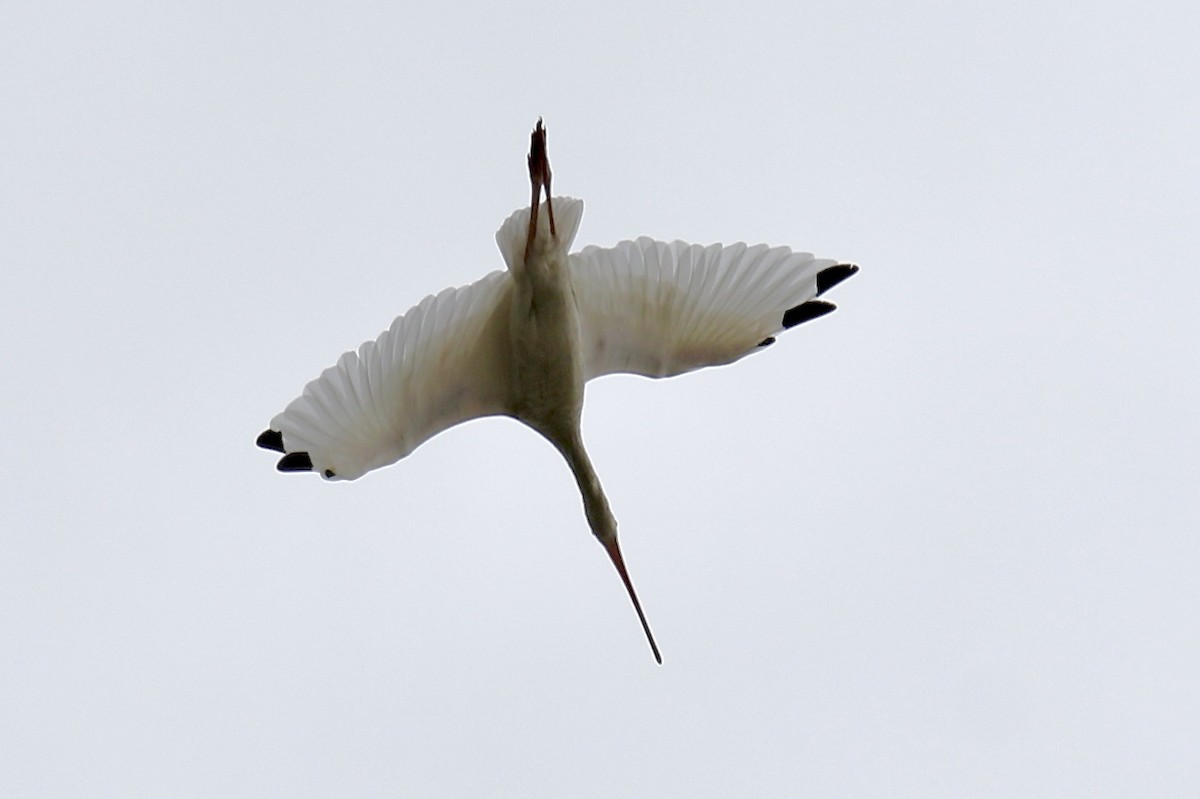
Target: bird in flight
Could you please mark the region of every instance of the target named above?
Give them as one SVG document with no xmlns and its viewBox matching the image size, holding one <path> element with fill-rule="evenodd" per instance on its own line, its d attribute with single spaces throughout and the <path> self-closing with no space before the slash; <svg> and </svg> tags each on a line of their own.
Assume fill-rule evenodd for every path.
<svg viewBox="0 0 1200 799">
<path fill-rule="evenodd" d="M 398 318 L 377 338 L 346 354 L 303 389 L 256 440 L 259 447 L 284 453 L 276 467 L 283 472 L 312 471 L 329 480 L 351 480 L 405 457 L 434 434 L 477 417 L 501 415 L 518 419 L 546 438 L 564 456 L 576 479 L 590 528 L 609 556 L 625 586 L 657 663 L 662 658 L 623 561 L 614 516 L 583 443 L 580 426 L 586 381 L 610 373 L 630 373 L 658 379 L 734 361 L 769 347 L 781 332 L 834 311 L 834 304 L 816 298 L 858 271 L 858 267 L 782 247 L 658 242 L 644 237 L 605 248 L 590 246 L 569 254 L 582 218 L 583 202 L 572 197 L 552 197 L 545 129 L 540 118 L 532 133 L 528 164 L 532 194 L 529 207 L 514 211 L 495 235 L 507 269 L 495 271 L 472 284 L 431 295 Z M 544 189 L 545 213 L 539 212 Z"/>
</svg>

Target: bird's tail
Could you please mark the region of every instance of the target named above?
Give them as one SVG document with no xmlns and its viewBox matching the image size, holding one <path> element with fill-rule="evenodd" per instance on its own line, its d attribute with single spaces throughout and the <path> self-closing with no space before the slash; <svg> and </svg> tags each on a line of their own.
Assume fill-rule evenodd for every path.
<svg viewBox="0 0 1200 799">
<path fill-rule="evenodd" d="M 514 212 L 504 222 L 496 233 L 496 240 L 508 269 L 512 271 L 519 258 L 523 258 L 528 237 L 530 207 L 524 207 Z M 583 201 L 575 198 L 561 196 L 552 198 L 557 239 L 564 252 L 569 252 L 579 228 L 583 212 Z M 538 220 L 538 237 L 550 237 L 548 213 L 540 213 Z"/>
</svg>

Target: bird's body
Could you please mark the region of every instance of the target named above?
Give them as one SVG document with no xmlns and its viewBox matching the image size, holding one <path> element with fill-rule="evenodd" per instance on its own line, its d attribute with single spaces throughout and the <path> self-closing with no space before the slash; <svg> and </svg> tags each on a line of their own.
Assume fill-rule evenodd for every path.
<svg viewBox="0 0 1200 799">
<path fill-rule="evenodd" d="M 583 403 L 584 389 L 578 311 L 571 282 L 566 250 L 556 238 L 540 231 L 522 262 L 510 274 L 512 282 L 508 334 L 510 343 L 512 415 L 555 441 L 570 430 L 578 428 Z"/>
<path fill-rule="evenodd" d="M 532 139 L 529 163 L 533 193 L 530 207 L 514 212 L 496 234 L 507 268 L 471 285 L 430 297 L 398 319 L 379 338 L 346 355 L 309 384 L 259 438 L 258 445 L 285 453 L 278 466 L 283 471 L 315 470 L 329 479 L 351 479 L 403 457 L 432 435 L 465 420 L 489 415 L 510 415 L 540 433 L 560 451 L 575 475 L 590 527 L 611 558 L 625 585 L 657 660 L 662 661 L 621 556 L 616 521 L 583 444 L 580 426 L 586 380 L 604 374 L 624 371 L 658 378 L 732 361 L 772 343 L 777 332 L 833 310 L 832 304 L 813 299 L 858 269 L 783 248 L 665 244 L 645 239 L 568 255 L 582 217 L 582 201 L 551 196 L 544 130 L 539 122 Z M 545 188 L 547 213 L 538 215 L 541 189 Z"/>
</svg>

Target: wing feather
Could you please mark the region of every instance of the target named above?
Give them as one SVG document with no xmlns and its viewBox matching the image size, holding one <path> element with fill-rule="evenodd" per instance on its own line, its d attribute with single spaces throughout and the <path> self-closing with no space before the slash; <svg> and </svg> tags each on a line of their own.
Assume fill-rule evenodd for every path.
<svg viewBox="0 0 1200 799">
<path fill-rule="evenodd" d="M 499 270 L 470 285 L 433 294 L 399 317 L 377 338 L 342 356 L 271 421 L 270 429 L 280 434 L 286 458 L 295 453 L 307 453 L 313 470 L 331 479 L 355 479 L 368 471 L 398 461 L 434 434 L 471 418 L 507 413 L 508 344 L 502 328 L 511 278 Z"/>
<path fill-rule="evenodd" d="M 591 246 L 569 257 L 579 313 L 587 379 L 618 371 L 662 378 L 713 365 L 731 363 L 754 351 L 785 328 L 784 314 L 818 295 L 818 274 L 838 264 L 836 282 L 854 273 L 857 268 L 780 246 L 735 244 L 691 245 L 678 241 L 664 244 L 645 237 L 606 248 Z"/>
</svg>

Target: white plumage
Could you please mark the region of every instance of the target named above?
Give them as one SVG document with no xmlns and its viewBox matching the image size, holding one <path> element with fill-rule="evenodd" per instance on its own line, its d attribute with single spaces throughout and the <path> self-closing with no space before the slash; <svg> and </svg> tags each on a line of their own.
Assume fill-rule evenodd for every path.
<svg viewBox="0 0 1200 799">
<path fill-rule="evenodd" d="M 396 320 L 379 337 L 344 355 L 314 381 L 272 421 L 257 443 L 285 453 L 278 466 L 283 471 L 312 470 L 331 480 L 352 480 L 406 456 L 428 438 L 459 423 L 483 416 L 509 414 L 543 434 L 563 453 L 577 478 L 592 531 L 606 548 L 625 583 L 656 657 L 662 662 L 621 558 L 615 522 L 583 446 L 579 426 L 584 381 L 620 371 L 658 378 L 732 362 L 769 345 L 782 330 L 835 309 L 815 297 L 856 272 L 857 267 L 778 247 L 715 244 L 708 247 L 640 238 L 608 248 L 590 246 L 568 256 L 582 217 L 583 201 L 567 197 L 550 198 L 550 170 L 545 154 L 545 135 L 540 120 L 531 140 L 530 166 L 533 200 L 506 220 L 495 236 L 508 269 L 491 273 L 475 283 L 427 297 Z M 548 212 L 537 217 L 542 187 Z"/>
<path fill-rule="evenodd" d="M 783 313 L 817 295 L 817 273 L 837 262 L 782 247 L 713 244 L 706 247 L 676 241 L 668 244 L 643 237 L 608 248 L 589 246 L 570 256 L 571 274 L 580 313 L 586 379 L 622 372 L 657 378 L 673 376 L 704 367 L 730 363 L 755 351 L 763 340 L 783 330 Z"/>
</svg>

